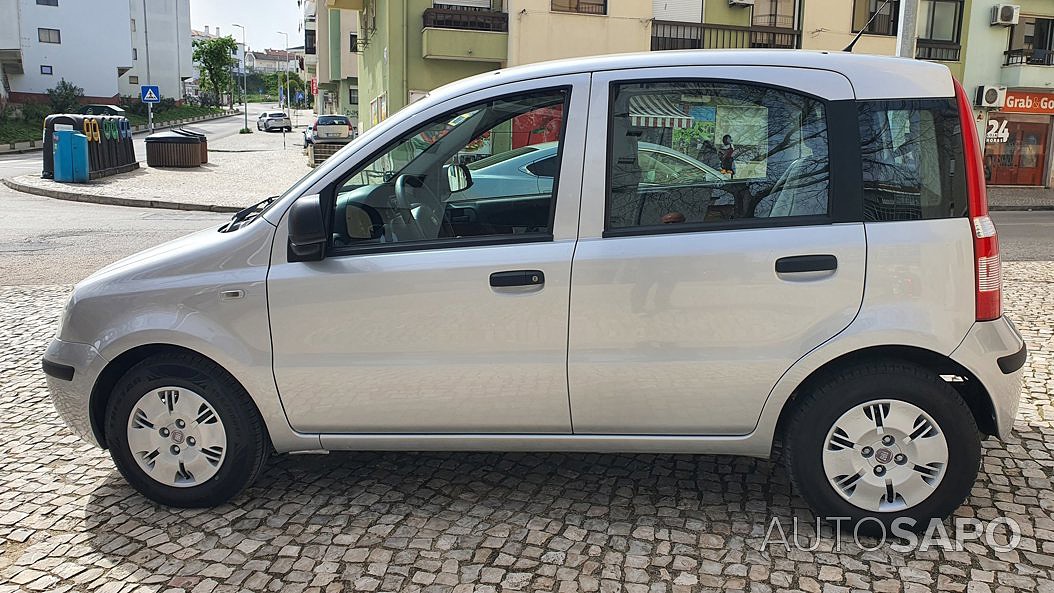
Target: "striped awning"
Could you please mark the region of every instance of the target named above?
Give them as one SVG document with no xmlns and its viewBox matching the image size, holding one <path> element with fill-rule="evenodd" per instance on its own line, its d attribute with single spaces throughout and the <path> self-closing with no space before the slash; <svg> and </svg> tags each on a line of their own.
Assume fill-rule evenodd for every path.
<svg viewBox="0 0 1054 593">
<path fill-rule="evenodd" d="M 673 128 L 685 128 L 693 126 L 693 118 L 688 115 L 666 95 L 640 95 L 630 97 L 630 113 L 632 125 L 638 127 Z"/>
</svg>

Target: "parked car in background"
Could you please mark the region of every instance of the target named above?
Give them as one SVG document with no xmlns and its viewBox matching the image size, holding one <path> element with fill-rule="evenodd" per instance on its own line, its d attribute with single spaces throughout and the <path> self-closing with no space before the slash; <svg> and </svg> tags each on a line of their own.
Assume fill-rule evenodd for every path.
<svg viewBox="0 0 1054 593">
<path fill-rule="evenodd" d="M 259 117 L 257 123 L 258 130 L 265 131 L 270 131 L 275 130 L 291 132 L 292 128 L 291 120 L 287 114 L 283 112 L 264 112 Z"/>
<path fill-rule="evenodd" d="M 109 451 L 120 473 L 147 498 L 173 506 L 212 506 L 230 500 L 257 477 L 272 451 L 471 450 L 736 454 L 768 458 L 779 440 L 792 483 L 818 516 L 848 518 L 841 527 L 926 529 L 930 519 L 950 516 L 971 492 L 982 457 L 982 437 L 1009 438 L 1017 414 L 1027 352 L 1023 338 L 1003 313 L 999 241 L 988 211 L 979 140 L 970 98 L 944 64 L 879 56 L 760 50 L 623 54 L 510 68 L 455 82 L 404 108 L 354 141 L 279 197 L 247 207 L 226 223 L 104 267 L 75 287 L 42 364 L 55 407 L 72 432 Z M 485 143 L 528 146 L 535 136 L 559 142 L 548 170 L 499 175 L 500 157 L 474 171 L 456 161 Z M 676 153 L 718 143 L 723 134 L 735 145 L 736 178 L 725 178 Z M 710 216 L 715 190 L 734 196 L 733 218 Z M 676 158 L 668 171 L 648 162 Z"/>
<path fill-rule="evenodd" d="M 87 104 L 80 108 L 79 113 L 86 115 L 100 115 L 123 116 L 127 116 L 127 112 L 119 106 L 106 104 Z"/>
<path fill-rule="evenodd" d="M 319 115 L 311 127 L 304 131 L 304 144 L 305 148 L 310 144 L 318 140 L 333 140 L 335 141 L 346 140 L 353 137 L 352 121 L 347 116 L 336 114 L 329 115 Z"/>
</svg>

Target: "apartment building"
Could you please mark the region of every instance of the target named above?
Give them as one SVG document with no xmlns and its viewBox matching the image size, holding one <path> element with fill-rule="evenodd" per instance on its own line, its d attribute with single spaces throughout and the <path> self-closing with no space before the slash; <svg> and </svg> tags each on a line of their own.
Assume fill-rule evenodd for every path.
<svg viewBox="0 0 1054 593">
<path fill-rule="evenodd" d="M 189 0 L 128 0 L 130 15 L 129 28 L 132 47 L 132 68 L 119 80 L 120 95 L 138 97 L 141 85 L 151 84 L 158 86 L 162 97 L 181 99 L 185 96 L 185 82 L 194 76 Z"/>
<path fill-rule="evenodd" d="M 1018 0 L 1011 2 L 992 0 L 971 0 L 962 20 L 961 58 L 963 84 L 975 99 L 976 121 L 984 143 L 985 174 L 990 185 L 1054 187 L 1054 24 L 1054 3 L 1050 0 Z"/>
<path fill-rule="evenodd" d="M 133 67 L 131 36 L 106 34 L 100 35 L 98 31 L 112 31 L 115 26 L 123 29 L 131 19 L 129 0 L 98 0 L 91 2 L 76 0 L 0 0 L 0 65 L 4 76 L 0 77 L 3 99 L 18 103 L 47 101 L 46 91 L 64 79 L 84 89 L 86 102 L 117 103 L 120 87 L 119 78 Z"/>
<path fill-rule="evenodd" d="M 297 0 L 303 11 L 302 31 L 304 35 L 303 61 L 298 63 L 303 77 L 310 83 L 314 99 L 314 110 L 316 114 L 337 113 L 347 115 L 356 126 L 360 121 L 359 88 L 360 52 L 363 46 L 360 42 L 360 16 L 357 9 L 343 7 L 349 5 L 360 8 L 361 3 L 332 0 Z"/>
</svg>

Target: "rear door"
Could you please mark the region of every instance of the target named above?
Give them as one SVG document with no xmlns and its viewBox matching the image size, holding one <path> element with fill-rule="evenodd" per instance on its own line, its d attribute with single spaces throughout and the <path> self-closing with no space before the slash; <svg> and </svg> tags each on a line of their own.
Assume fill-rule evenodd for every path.
<svg viewBox="0 0 1054 593">
<path fill-rule="evenodd" d="M 846 328 L 859 310 L 864 286 L 865 238 L 860 216 L 859 187 L 860 171 L 853 92 L 848 80 L 836 73 L 796 68 L 716 66 L 605 72 L 593 76 L 580 235 L 573 262 L 569 350 L 569 384 L 575 433 L 692 434 L 734 435 L 751 432 L 768 395 L 780 376 L 800 357 Z M 712 175 L 674 179 L 647 170 L 655 160 L 638 158 L 641 143 L 661 146 L 690 162 L 713 163 L 732 145 L 732 163 L 715 183 Z"/>
</svg>

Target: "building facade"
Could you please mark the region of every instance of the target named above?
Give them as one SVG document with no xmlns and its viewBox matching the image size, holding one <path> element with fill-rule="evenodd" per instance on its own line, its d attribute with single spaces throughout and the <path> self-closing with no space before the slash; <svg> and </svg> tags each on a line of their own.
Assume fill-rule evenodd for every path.
<svg viewBox="0 0 1054 593">
<path fill-rule="evenodd" d="M 303 65 L 305 80 L 309 81 L 314 97 L 314 113 L 336 113 L 347 115 L 355 125 L 360 125 L 359 68 L 360 64 L 359 13 L 355 10 L 340 7 L 341 3 L 330 0 L 305 0 L 302 5 L 304 10 L 304 56 Z"/>
<path fill-rule="evenodd" d="M 82 88 L 87 102 L 117 103 L 120 89 L 120 77 L 134 66 L 130 36 L 110 34 L 116 28 L 125 31 L 131 19 L 129 0 L 99 0 L 91 3 L 66 0 L 0 0 L 0 49 L 3 93 L 7 100 L 18 103 L 47 101 L 47 91 L 64 79 Z"/>
<path fill-rule="evenodd" d="M 132 67 L 120 80 L 120 95 L 138 97 L 141 85 L 158 85 L 161 97 L 181 100 L 186 94 L 185 82 L 194 76 L 192 57 L 192 43 L 189 6 L 189 0 L 128 0 L 130 13 L 129 27 L 132 47 Z"/>
<path fill-rule="evenodd" d="M 978 130 L 985 142 L 985 174 L 990 185 L 1054 187 L 1052 160 L 1054 153 L 1054 2 L 1047 0 L 1017 0 L 1011 3 L 991 0 L 972 0 L 972 8 L 963 20 L 963 33 L 970 39 L 963 52 L 963 85 L 974 97 Z M 994 102 L 985 100 L 986 89 L 998 99 Z M 997 12 L 1001 9 L 1010 11 L 1002 15 Z"/>
</svg>

